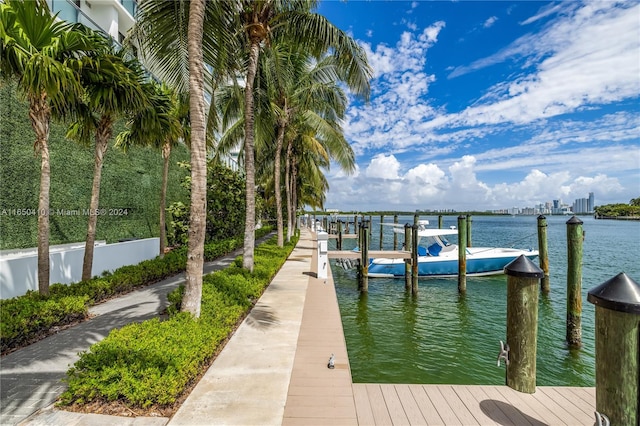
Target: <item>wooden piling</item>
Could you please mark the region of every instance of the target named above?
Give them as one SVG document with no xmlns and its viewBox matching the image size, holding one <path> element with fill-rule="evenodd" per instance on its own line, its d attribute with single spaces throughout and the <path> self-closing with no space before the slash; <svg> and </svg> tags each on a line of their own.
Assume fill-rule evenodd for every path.
<svg viewBox="0 0 640 426">
<path fill-rule="evenodd" d="M 466 228 L 466 217 L 461 214 L 458 218 L 458 263 L 459 261 L 458 270 L 458 289 L 459 293 L 466 293 L 466 250 L 467 244 L 466 239 L 467 235 Z"/>
<path fill-rule="evenodd" d="M 536 364 L 538 313 L 538 280 L 544 275 L 542 270 L 523 255 L 506 266 L 504 271 L 507 275 L 507 343 L 509 350 L 507 368 L 507 386 L 524 393 L 534 393 L 536 389 Z"/>
<path fill-rule="evenodd" d="M 467 247 L 472 247 L 472 216 L 467 214 L 466 219 L 466 223 L 467 227 L 466 231 L 467 237 Z"/>
<path fill-rule="evenodd" d="M 342 250 L 342 221 L 343 220 L 339 219 L 337 221 L 337 232 L 338 236 L 337 243 L 337 250 Z"/>
<path fill-rule="evenodd" d="M 581 330 L 582 296 L 581 288 L 582 280 L 582 266 L 583 244 L 584 237 L 583 232 L 583 222 L 575 216 L 574 216 L 566 222 L 567 227 L 568 259 L 567 282 L 567 308 L 566 331 L 566 339 L 569 346 L 573 348 L 578 348 L 582 346 L 581 337 Z"/>
<path fill-rule="evenodd" d="M 369 215 L 368 220 L 369 225 L 368 228 L 369 234 L 369 238 L 371 238 L 372 234 L 372 215 Z"/>
<path fill-rule="evenodd" d="M 438 218 L 438 229 L 443 229 L 443 215 L 439 215 Z"/>
<path fill-rule="evenodd" d="M 383 250 L 383 229 L 384 215 L 380 215 L 380 223 L 379 242 L 379 249 L 382 250 Z"/>
<path fill-rule="evenodd" d="M 411 259 L 405 259 L 405 290 L 408 291 L 411 289 Z M 405 223 L 404 228 L 404 250 L 409 251 L 411 250 L 411 226 L 407 223 Z"/>
<path fill-rule="evenodd" d="M 418 225 L 414 224 L 412 228 L 412 245 L 411 243 L 412 252 L 411 259 L 412 257 L 411 272 L 411 291 L 413 296 L 416 296 L 418 293 L 418 275 L 419 271 L 418 264 Z"/>
<path fill-rule="evenodd" d="M 613 278 L 588 291 L 588 300 L 595 305 L 595 337 L 596 411 L 607 416 L 611 425 L 640 425 L 640 285 L 622 272 Z"/>
<path fill-rule="evenodd" d="M 398 244 L 397 237 L 398 233 L 394 232 L 393 237 L 393 250 L 398 250 Z M 396 213 L 394 216 L 394 224 L 398 224 L 398 216 Z"/>
<path fill-rule="evenodd" d="M 361 222 L 359 227 L 360 233 L 360 250 L 361 254 L 360 263 L 360 282 L 359 287 L 360 291 L 364 292 L 368 292 L 368 273 L 369 257 L 368 253 L 369 239 L 369 232 L 366 221 Z"/>
<path fill-rule="evenodd" d="M 544 275 L 541 281 L 541 289 L 544 294 L 549 294 L 550 290 L 549 258 L 548 257 L 547 228 L 547 223 L 546 218 L 543 214 L 537 217 L 538 231 L 538 243 L 540 268 L 544 271 Z"/>
</svg>

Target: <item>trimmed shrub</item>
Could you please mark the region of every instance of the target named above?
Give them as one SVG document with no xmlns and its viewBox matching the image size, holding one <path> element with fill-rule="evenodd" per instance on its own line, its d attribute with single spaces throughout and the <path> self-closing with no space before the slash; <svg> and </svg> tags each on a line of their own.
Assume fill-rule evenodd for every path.
<svg viewBox="0 0 640 426">
<path fill-rule="evenodd" d="M 65 296 L 54 298 L 44 298 L 35 292 L 30 292 L 25 296 L 4 301 L 0 306 L 0 345 L 2 353 L 28 343 L 40 336 L 48 332 L 51 327 L 65 325 L 84 318 L 88 315 L 87 304 L 88 296 Z"/>
</svg>

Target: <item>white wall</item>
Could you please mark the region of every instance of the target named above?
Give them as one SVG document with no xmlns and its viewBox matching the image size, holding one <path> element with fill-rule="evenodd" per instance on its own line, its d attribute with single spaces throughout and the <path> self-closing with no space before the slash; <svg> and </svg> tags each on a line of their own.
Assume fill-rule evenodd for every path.
<svg viewBox="0 0 640 426">
<path fill-rule="evenodd" d="M 7 299 L 25 294 L 29 290 L 38 290 L 37 267 L 37 249 L 32 249 L 4 251 L 0 254 L 0 299 Z M 159 253 L 159 238 L 149 238 L 118 243 L 108 244 L 97 242 L 94 251 L 94 258 L 92 270 L 92 276 L 100 275 L 105 271 L 113 271 L 121 266 L 136 264 L 142 261 L 155 258 Z M 50 247 L 50 284 L 58 283 L 67 284 L 81 280 L 82 265 L 84 254 L 84 242 Z"/>
</svg>

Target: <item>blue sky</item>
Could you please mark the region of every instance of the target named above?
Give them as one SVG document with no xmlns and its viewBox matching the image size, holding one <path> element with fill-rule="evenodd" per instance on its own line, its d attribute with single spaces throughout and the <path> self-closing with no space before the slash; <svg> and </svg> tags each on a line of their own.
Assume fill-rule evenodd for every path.
<svg viewBox="0 0 640 426">
<path fill-rule="evenodd" d="M 624 202 L 640 196 L 640 1 L 550 2 L 524 1 L 323 1 L 317 10 L 361 44 L 374 71 L 370 103 L 351 98 L 343 129 L 356 154 L 357 172 L 347 177 L 335 165 L 327 174 L 330 187 L 324 207 L 354 210 L 432 209 L 485 210 L 531 206 L 558 198 L 570 204 L 594 191 L 597 205 Z"/>
</svg>

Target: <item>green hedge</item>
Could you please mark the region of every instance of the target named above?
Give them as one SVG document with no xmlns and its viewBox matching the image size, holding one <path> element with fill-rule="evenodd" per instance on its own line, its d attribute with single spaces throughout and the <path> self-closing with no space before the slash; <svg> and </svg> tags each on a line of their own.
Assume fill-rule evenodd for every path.
<svg viewBox="0 0 640 426">
<path fill-rule="evenodd" d="M 37 215 L 40 175 L 40 157 L 34 154 L 35 136 L 28 117 L 28 104 L 16 96 L 15 83 L 4 81 L 0 83 L 0 250 L 33 247 L 37 246 Z M 107 209 L 106 214 L 98 217 L 96 239 L 112 242 L 127 238 L 146 238 L 159 236 L 159 203 L 163 160 L 158 149 L 134 147 L 126 153 L 115 147 L 113 139 L 106 153 L 103 167 L 100 200 L 100 207 Z M 93 175 L 94 153 L 92 148 L 82 146 L 65 138 L 66 125 L 52 121 L 49 136 L 51 172 L 50 203 L 50 244 L 57 244 L 84 241 L 86 237 L 88 216 L 82 212 L 89 207 Z M 178 162 L 189 161 L 189 152 L 185 146 L 172 150 L 167 198 L 168 202 L 188 201 L 188 192 L 180 184 L 187 171 L 177 166 Z M 114 136 L 124 129 L 123 123 L 117 123 L 114 132 Z"/>
<path fill-rule="evenodd" d="M 223 342 L 261 294 L 284 262 L 295 245 L 297 239 L 279 249 L 274 238 L 256 248 L 254 272 L 250 274 L 235 263 L 226 269 L 206 276 L 203 281 L 203 293 L 200 319 L 194 319 L 188 314 L 178 312 L 183 290 L 182 286 L 171 293 L 168 298 L 172 303 L 170 319 L 163 321 L 156 319 L 128 325 L 112 332 L 104 339 L 82 354 L 74 366 L 68 372 L 68 389 L 61 395 L 61 405 L 83 404 L 95 401 L 118 401 L 132 407 L 137 406 L 165 405 L 174 403 L 190 382 L 196 379 Z"/>
<path fill-rule="evenodd" d="M 35 340 L 49 331 L 51 327 L 65 325 L 77 320 L 86 318 L 89 306 L 110 297 L 127 292 L 141 286 L 147 285 L 184 271 L 186 266 L 186 247 L 168 253 L 163 257 L 144 261 L 136 265 L 123 266 L 111 274 L 68 285 L 60 284 L 50 285 L 50 296 L 42 296 L 34 291 L 29 291 L 26 295 L 10 299 L 0 300 L 0 351 L 4 353 Z M 222 256 L 242 246 L 243 238 L 238 237 L 208 244 L 205 247 L 205 260 L 209 261 Z M 272 231 L 269 226 L 256 231 L 257 239 Z"/>
</svg>

